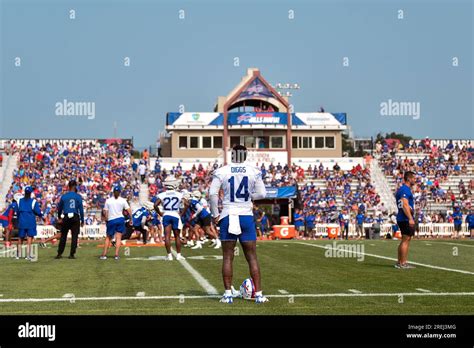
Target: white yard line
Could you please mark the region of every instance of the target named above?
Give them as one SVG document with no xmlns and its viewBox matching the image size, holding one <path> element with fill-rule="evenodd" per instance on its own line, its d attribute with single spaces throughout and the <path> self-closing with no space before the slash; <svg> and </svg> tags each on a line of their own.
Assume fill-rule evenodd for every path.
<svg viewBox="0 0 474 348">
<path fill-rule="evenodd" d="M 431 293 L 431 291 L 429 290 L 424 289 L 420 288 L 416 288 L 415 290 L 425 293 Z"/>
<path fill-rule="evenodd" d="M 206 279 L 197 271 L 185 260 L 181 260 L 177 261 L 180 262 L 184 267 L 193 277 L 209 295 L 213 295 L 218 294 L 218 293 L 217 289 L 212 286 L 207 279 Z M 173 248 L 172 252 L 175 258 L 176 258 L 177 254 Z"/>
<path fill-rule="evenodd" d="M 360 291 L 355 289 L 348 289 L 348 291 L 355 294 L 359 294 L 363 292 Z"/>
<path fill-rule="evenodd" d="M 409 264 L 430 268 L 434 269 L 447 271 L 460 273 L 465 274 L 474 275 L 474 272 L 467 271 L 463 270 L 454 269 L 443 267 L 426 264 L 415 262 L 410 261 Z M 399 261 L 395 258 L 394 258 L 378 255 L 367 253 L 360 252 L 356 252 L 357 255 L 363 255 L 377 258 L 389 260 L 394 261 Z M 299 244 L 304 245 L 315 247 L 323 249 L 334 249 L 331 247 L 329 248 L 324 246 L 313 244 L 302 242 L 295 242 L 295 244 Z"/>
<path fill-rule="evenodd" d="M 287 298 L 291 297 L 308 298 L 345 297 L 387 297 L 410 296 L 474 296 L 474 292 L 446 292 L 434 293 L 414 292 L 404 293 L 400 292 L 400 293 L 335 293 L 310 294 L 285 294 L 265 295 L 270 298 Z M 195 299 L 218 298 L 221 296 L 217 295 L 197 295 L 195 296 L 177 295 L 171 296 L 146 296 L 142 297 L 130 296 L 89 297 L 75 297 L 74 301 L 92 301 L 143 300 L 155 300 L 186 299 Z M 71 298 L 63 297 L 58 298 L 4 298 L 0 299 L 0 303 L 37 302 L 71 302 Z"/>
<path fill-rule="evenodd" d="M 435 244 L 438 244 L 452 245 L 461 246 L 474 248 L 474 245 L 463 244 L 459 243 L 443 242 L 438 242 Z"/>
</svg>

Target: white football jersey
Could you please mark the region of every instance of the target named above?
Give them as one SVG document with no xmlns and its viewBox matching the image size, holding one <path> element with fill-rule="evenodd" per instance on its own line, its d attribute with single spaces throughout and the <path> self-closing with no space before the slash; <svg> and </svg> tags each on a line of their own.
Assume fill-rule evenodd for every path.
<svg viewBox="0 0 474 348">
<path fill-rule="evenodd" d="M 210 190 L 210 195 L 218 195 L 220 189 L 224 191 L 223 206 L 223 210 L 219 215 L 221 219 L 230 213 L 238 215 L 253 215 L 253 209 L 252 197 L 259 199 L 264 198 L 266 194 L 265 187 L 262 180 L 262 175 L 260 169 L 252 166 L 241 163 L 232 163 L 216 170 L 213 175 L 213 179 Z M 211 206 L 211 210 L 214 216 L 216 216 L 217 207 Z"/>
<path fill-rule="evenodd" d="M 203 209 L 208 210 L 206 211 L 210 212 L 210 208 L 208 203 L 206 199 L 205 198 L 201 198 L 200 203 L 202 205 Z"/>
<path fill-rule="evenodd" d="M 160 199 L 164 214 L 164 216 L 168 215 L 173 216 L 178 218 L 180 217 L 179 213 L 181 205 L 181 202 L 183 198 L 183 193 L 173 190 L 167 190 L 158 194 L 158 199 Z"/>
</svg>

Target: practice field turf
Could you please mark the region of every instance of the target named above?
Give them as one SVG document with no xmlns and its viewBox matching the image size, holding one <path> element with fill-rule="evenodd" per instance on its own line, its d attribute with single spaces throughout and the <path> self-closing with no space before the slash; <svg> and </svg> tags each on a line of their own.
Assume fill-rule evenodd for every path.
<svg viewBox="0 0 474 348">
<path fill-rule="evenodd" d="M 269 303 L 258 305 L 251 301 L 236 299 L 232 305 L 219 304 L 218 299 L 223 291 L 221 276 L 221 251 L 206 247 L 200 250 L 182 249 L 187 262 L 164 261 L 165 251 L 164 247 L 129 247 L 129 256 L 123 255 L 117 262 L 113 258 L 103 261 L 99 260 L 100 249 L 97 242 L 82 243 L 75 260 L 63 259 L 55 261 L 56 248 L 39 249 L 39 257 L 37 262 L 0 257 L 0 314 L 217 314 L 449 314 L 474 314 L 474 241 L 432 240 L 414 240 L 411 245 L 410 260 L 417 265 L 415 269 L 400 270 L 394 268 L 398 241 L 380 240 L 337 242 L 336 246 L 349 245 L 360 248 L 363 254 L 327 255 L 335 244 L 326 240 L 312 241 L 260 241 L 257 248 L 263 277 L 263 291 L 270 299 Z M 236 289 L 249 274 L 243 253 L 240 248 L 234 262 L 234 285 Z"/>
</svg>

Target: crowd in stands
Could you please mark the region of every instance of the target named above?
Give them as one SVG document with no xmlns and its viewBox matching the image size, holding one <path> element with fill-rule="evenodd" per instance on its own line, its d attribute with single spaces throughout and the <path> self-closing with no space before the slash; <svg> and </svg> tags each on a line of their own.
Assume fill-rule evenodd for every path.
<svg viewBox="0 0 474 348">
<path fill-rule="evenodd" d="M 212 172 L 220 166 L 218 162 L 197 163 L 185 171 L 179 163 L 169 170 L 162 168 L 160 160 L 153 167 L 149 167 L 149 154 L 145 151 L 140 162 L 133 161 L 131 145 L 113 143 L 109 144 L 96 141 L 79 142 L 60 141 L 37 143 L 24 142 L 10 145 L 11 151 L 19 154 L 18 168 L 13 174 L 13 181 L 6 198 L 10 202 L 16 193 L 21 193 L 26 186 L 34 186 L 34 195 L 40 202 L 46 217 L 46 224 L 54 224 L 58 199 L 66 188 L 67 183 L 73 176 L 78 182 L 78 192 L 83 198 L 86 212 L 95 212 L 86 216 L 86 224 L 96 224 L 100 217 L 97 213 L 101 210 L 114 185 L 122 186 L 122 196 L 130 201 L 139 199 L 140 182 L 148 184 L 149 199 L 164 190 L 163 182 L 170 175 L 182 181 L 181 189 L 192 191 L 199 190 L 206 196 L 212 177 Z M 369 167 L 358 165 L 344 172 L 337 163 L 331 169 L 320 164 L 309 165 L 306 169 L 294 164 L 290 166 L 278 163 L 269 165 L 259 164 L 265 185 L 274 187 L 299 185 L 298 218 L 292 221 L 310 228 L 319 223 L 339 223 L 345 219 L 354 224 L 361 222 L 389 222 L 391 213 L 385 207 L 371 182 Z M 444 190 L 441 186 L 451 176 L 470 175 L 467 165 L 474 163 L 474 148 L 470 145 L 460 146 L 451 142 L 443 149 L 426 139 L 420 142 L 413 142 L 404 148 L 400 144 L 392 149 L 386 144 L 376 144 L 376 152 L 380 155 L 379 163 L 386 175 L 392 175 L 399 187 L 404 171 L 411 170 L 418 174 L 418 181 L 414 191 L 418 222 L 452 222 L 452 212 L 425 212 L 428 198 L 432 198 L 434 202 L 449 203 L 453 206 L 460 205 L 464 211 L 470 210 L 474 189 L 474 180 L 466 181 L 460 179 L 458 185 L 459 195 L 455 195 L 451 189 Z M 266 226 L 278 222 L 274 216 L 266 216 L 259 209 L 255 214 L 259 223 Z M 399 151 L 424 154 L 420 160 L 396 156 Z"/>
<path fill-rule="evenodd" d="M 41 204 L 41 208 L 46 217 L 45 224 L 54 224 L 57 213 L 57 204 L 61 195 L 67 190 L 67 182 L 74 177 L 78 183 L 77 191 L 83 198 L 85 211 L 89 213 L 86 217 L 86 224 L 94 224 L 99 217 L 93 212 L 100 212 L 114 185 L 120 185 L 122 189 L 122 196 L 129 200 L 139 196 L 139 184 L 132 171 L 131 166 L 132 158 L 130 145 L 114 143 L 108 144 L 95 141 L 80 142 L 56 141 L 41 144 L 26 142 L 19 144 L 12 143 L 12 150 L 19 155 L 18 167 L 13 174 L 13 182 L 6 197 L 7 201 L 11 201 L 17 193 L 21 194 L 26 186 L 32 186 L 34 190 L 34 195 Z"/>
<path fill-rule="evenodd" d="M 363 211 L 380 206 L 383 207 L 380 203 L 380 197 L 376 192 L 374 187 L 371 183 L 370 171 L 368 168 L 364 168 L 359 164 L 348 171 L 342 171 L 336 162 L 332 171 L 320 164 L 316 167 L 309 166 L 306 172 L 307 183 L 300 186 L 300 190 L 303 212 L 314 211 L 323 222 L 329 222 L 330 218 L 329 212 L 336 210 L 338 211 L 345 210 L 355 215 L 359 210 Z M 316 187 L 310 179 L 324 179 L 325 187 Z M 340 197 L 343 201 L 339 207 L 336 201 L 336 197 Z M 351 184 L 357 184 L 353 188 Z"/>
<path fill-rule="evenodd" d="M 402 185 L 404 171 L 410 170 L 417 174 L 417 182 L 414 191 L 414 195 L 417 208 L 427 209 L 429 199 L 436 203 L 447 203 L 452 207 L 459 206 L 465 211 L 472 207 L 474 187 L 474 177 L 467 182 L 460 178 L 458 185 L 459 193 L 456 197 L 453 191 L 453 187 L 443 188 L 441 184 L 446 183 L 449 178 L 468 175 L 473 176 L 473 171 L 469 171 L 468 164 L 474 164 L 474 147 L 470 144 L 461 146 L 450 141 L 445 147 L 438 146 L 427 139 L 417 142 L 413 141 L 404 148 L 399 146 L 391 149 L 385 144 L 377 144 L 376 149 L 380 156 L 379 162 L 385 175 L 392 175 L 398 187 Z M 423 158 L 415 159 L 402 155 L 398 155 L 400 151 L 424 155 Z"/>
</svg>

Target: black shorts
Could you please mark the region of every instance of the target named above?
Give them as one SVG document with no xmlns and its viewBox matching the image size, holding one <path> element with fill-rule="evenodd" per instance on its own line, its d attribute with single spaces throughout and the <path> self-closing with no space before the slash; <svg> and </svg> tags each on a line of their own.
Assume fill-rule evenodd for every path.
<svg viewBox="0 0 474 348">
<path fill-rule="evenodd" d="M 132 236 L 133 232 L 140 232 L 143 236 L 146 232 L 146 231 L 141 225 L 139 226 L 130 226 L 128 223 L 126 226 L 126 232 L 123 234 L 121 239 L 123 240 L 128 239 Z"/>
<path fill-rule="evenodd" d="M 410 226 L 408 221 L 398 221 L 397 224 L 399 227 L 400 231 L 402 235 L 413 236 L 414 236 L 415 232 L 415 230 L 414 226 Z"/>
<path fill-rule="evenodd" d="M 454 229 L 456 232 L 460 232 L 462 228 L 462 225 L 461 224 L 457 225 L 455 223 L 454 228 Z"/>
<path fill-rule="evenodd" d="M 211 225 L 211 222 L 212 220 L 210 215 L 205 216 L 207 217 L 203 217 L 199 216 L 196 220 L 196 224 L 202 227 L 206 227 Z"/>
</svg>

